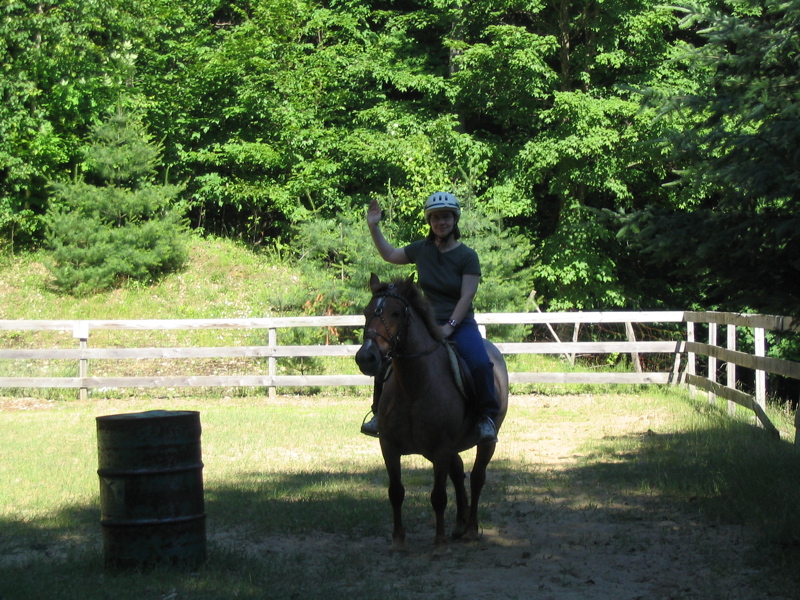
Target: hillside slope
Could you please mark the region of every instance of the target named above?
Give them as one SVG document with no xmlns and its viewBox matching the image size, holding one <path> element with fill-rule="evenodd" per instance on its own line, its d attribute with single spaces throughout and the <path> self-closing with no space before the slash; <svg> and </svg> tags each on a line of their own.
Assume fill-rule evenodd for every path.
<svg viewBox="0 0 800 600">
<path fill-rule="evenodd" d="M 286 266 L 273 264 L 268 254 L 253 252 L 229 240 L 191 238 L 188 265 L 182 272 L 170 275 L 152 286 L 130 283 L 118 289 L 83 298 L 58 295 L 49 286 L 50 276 L 44 264 L 46 254 L 40 253 L 17 256 L 0 261 L 0 319 L 149 319 L 262 317 L 277 314 L 291 303 L 293 285 L 299 282 Z"/>
</svg>

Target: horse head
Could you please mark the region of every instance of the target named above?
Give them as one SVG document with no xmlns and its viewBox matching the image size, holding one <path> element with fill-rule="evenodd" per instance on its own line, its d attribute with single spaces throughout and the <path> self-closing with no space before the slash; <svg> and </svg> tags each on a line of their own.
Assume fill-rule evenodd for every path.
<svg viewBox="0 0 800 600">
<path fill-rule="evenodd" d="M 363 374 L 374 377 L 379 374 L 385 357 L 391 358 L 396 352 L 406 331 L 413 306 L 408 298 L 410 288 L 415 290 L 413 275 L 405 280 L 396 280 L 392 282 L 381 282 L 377 275 L 371 274 L 370 285 L 373 295 L 364 312 L 365 320 L 364 340 L 356 355 L 356 361 Z"/>
</svg>

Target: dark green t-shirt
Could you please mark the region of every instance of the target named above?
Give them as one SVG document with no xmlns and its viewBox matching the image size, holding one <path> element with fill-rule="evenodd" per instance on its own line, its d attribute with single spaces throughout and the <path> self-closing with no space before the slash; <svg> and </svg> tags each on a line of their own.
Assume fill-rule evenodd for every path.
<svg viewBox="0 0 800 600">
<path fill-rule="evenodd" d="M 440 252 L 433 241 L 426 239 L 414 242 L 403 249 L 411 263 L 416 265 L 419 284 L 426 297 L 432 305 L 437 319 L 444 320 L 449 319 L 461 295 L 462 275 L 481 275 L 479 259 L 476 252 L 462 243 L 455 248 L 445 253 Z M 471 306 L 465 319 L 475 316 Z"/>
</svg>

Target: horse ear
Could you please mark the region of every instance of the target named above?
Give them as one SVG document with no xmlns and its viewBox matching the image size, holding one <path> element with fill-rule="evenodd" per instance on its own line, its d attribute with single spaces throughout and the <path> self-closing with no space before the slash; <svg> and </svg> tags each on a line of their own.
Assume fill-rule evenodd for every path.
<svg viewBox="0 0 800 600">
<path fill-rule="evenodd" d="M 414 285 L 415 274 L 413 272 L 406 280 L 406 284 L 409 285 Z"/>
<path fill-rule="evenodd" d="M 376 292 L 381 283 L 379 278 L 376 274 L 372 273 L 371 274 L 370 280 L 369 284 L 372 291 L 374 294 Z"/>
</svg>

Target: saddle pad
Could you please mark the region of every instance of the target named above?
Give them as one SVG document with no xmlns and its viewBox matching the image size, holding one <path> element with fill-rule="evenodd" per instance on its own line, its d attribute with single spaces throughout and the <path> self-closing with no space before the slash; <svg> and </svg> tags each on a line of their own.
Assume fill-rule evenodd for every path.
<svg viewBox="0 0 800 600">
<path fill-rule="evenodd" d="M 444 346 L 447 348 L 450 361 L 451 369 L 455 382 L 460 392 L 469 400 L 475 400 L 476 394 L 473 380 L 469 369 L 466 363 L 456 350 L 455 346 L 452 342 L 446 341 Z"/>
</svg>

